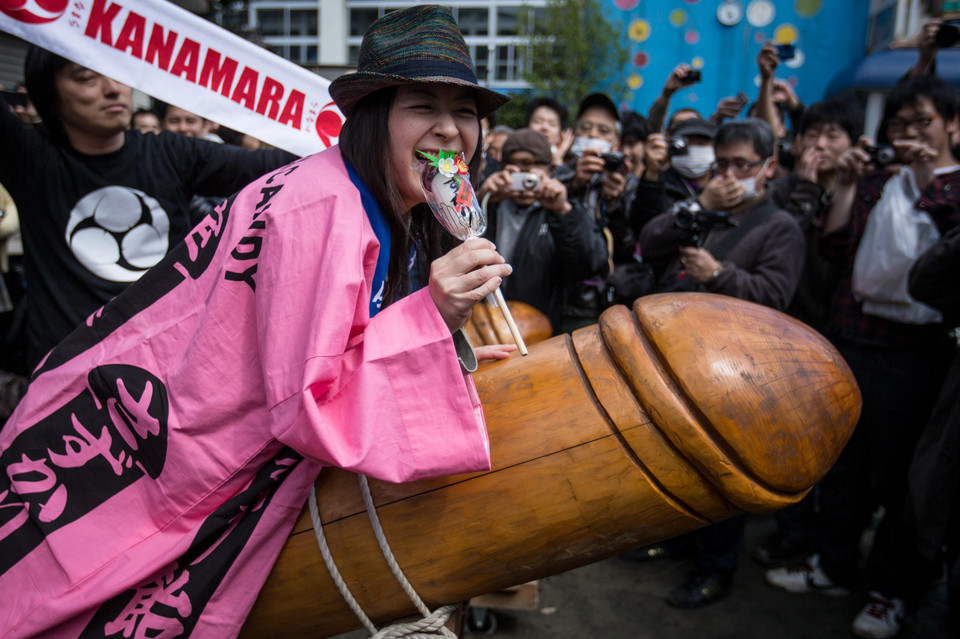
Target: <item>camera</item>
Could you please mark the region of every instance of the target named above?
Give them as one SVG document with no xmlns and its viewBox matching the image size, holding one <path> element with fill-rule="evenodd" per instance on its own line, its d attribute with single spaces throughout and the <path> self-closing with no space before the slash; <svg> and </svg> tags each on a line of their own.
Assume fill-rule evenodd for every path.
<svg viewBox="0 0 960 639">
<path fill-rule="evenodd" d="M 685 155 L 688 153 L 688 144 L 686 138 L 682 136 L 671 137 L 669 141 L 668 150 L 669 157 Z"/>
<path fill-rule="evenodd" d="M 789 44 L 778 44 L 774 45 L 779 60 L 784 61 L 793 59 L 796 54 L 796 48 L 795 44 L 791 43 Z"/>
<path fill-rule="evenodd" d="M 688 236 L 683 245 L 701 247 L 707 236 L 713 228 L 737 226 L 737 222 L 731 219 L 729 212 L 706 210 L 696 202 L 680 201 L 674 205 L 674 227 L 688 232 Z"/>
<path fill-rule="evenodd" d="M 869 155 L 872 163 L 878 166 L 886 166 L 895 163 L 897 160 L 896 150 L 890 145 L 878 145 L 876 146 L 870 146 L 865 149 Z"/>
<path fill-rule="evenodd" d="M 695 83 L 701 81 L 701 70 L 697 69 L 694 69 L 689 71 L 685 77 L 685 80 L 690 83 Z"/>
<path fill-rule="evenodd" d="M 949 20 L 944 22 L 940 25 L 935 38 L 935 42 L 939 48 L 945 48 L 950 47 L 960 42 L 960 20 Z"/>
<path fill-rule="evenodd" d="M 520 172 L 512 173 L 512 191 L 533 191 L 539 186 L 540 180 L 540 175 L 536 173 Z"/>
<path fill-rule="evenodd" d="M 623 167 L 625 160 L 625 154 L 618 152 L 608 152 L 599 154 L 599 157 L 604 160 L 604 170 L 613 172 L 618 171 Z"/>
</svg>

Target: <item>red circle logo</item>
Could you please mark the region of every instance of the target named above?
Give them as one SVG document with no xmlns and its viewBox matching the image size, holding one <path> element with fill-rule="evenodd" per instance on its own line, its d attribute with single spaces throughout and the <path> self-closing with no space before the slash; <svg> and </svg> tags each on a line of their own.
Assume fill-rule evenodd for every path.
<svg viewBox="0 0 960 639">
<path fill-rule="evenodd" d="M 326 104 L 318 115 L 316 121 L 316 132 L 323 144 L 328 148 L 331 144 L 331 139 L 339 136 L 343 121 L 340 114 L 336 111 L 328 110 L 328 107 L 335 106 L 335 102 L 330 102 Z"/>
<path fill-rule="evenodd" d="M 42 24 L 52 22 L 58 19 L 66 10 L 69 0 L 0 0 L 0 11 L 14 19 L 27 24 Z"/>
</svg>

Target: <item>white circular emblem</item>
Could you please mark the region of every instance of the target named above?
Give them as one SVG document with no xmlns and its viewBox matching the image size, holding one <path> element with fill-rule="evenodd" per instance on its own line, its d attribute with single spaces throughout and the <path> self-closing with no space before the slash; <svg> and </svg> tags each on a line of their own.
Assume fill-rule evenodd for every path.
<svg viewBox="0 0 960 639">
<path fill-rule="evenodd" d="M 72 210 L 66 228 L 65 238 L 77 260 L 92 273 L 103 279 L 118 282 L 133 282 L 140 278 L 145 271 L 158 263 L 168 252 L 170 226 L 169 217 L 158 201 L 141 191 L 127 187 L 110 186 L 95 190 L 81 199 Z"/>
<path fill-rule="evenodd" d="M 748 23 L 755 28 L 760 28 L 769 25 L 773 20 L 776 14 L 775 6 L 768 0 L 752 0 L 746 10 L 746 15 Z"/>
<path fill-rule="evenodd" d="M 736 0 L 724 0 L 717 8 L 717 17 L 719 22 L 726 26 L 731 26 L 735 25 L 741 21 L 743 17 L 743 9 L 741 4 Z"/>
</svg>

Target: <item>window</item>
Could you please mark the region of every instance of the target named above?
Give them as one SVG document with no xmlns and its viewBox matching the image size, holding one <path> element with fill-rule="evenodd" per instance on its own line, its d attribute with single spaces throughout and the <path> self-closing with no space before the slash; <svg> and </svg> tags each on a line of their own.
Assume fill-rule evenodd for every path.
<svg viewBox="0 0 960 639">
<path fill-rule="evenodd" d="M 257 18 L 262 36 L 280 36 L 284 35 L 284 9 L 258 9 L 257 14 Z"/>
<path fill-rule="evenodd" d="M 316 9 L 290 9 L 290 30 L 289 35 L 296 36 L 316 36 L 318 33 L 318 15 Z"/>
<path fill-rule="evenodd" d="M 488 80 L 489 72 L 489 53 L 487 44 L 470 46 L 470 53 L 475 65 L 475 70 L 477 77 L 480 82 L 484 82 Z"/>
<path fill-rule="evenodd" d="M 458 22 L 462 33 L 466 36 L 485 36 L 489 34 L 489 13 L 487 9 L 473 8 L 462 8 L 458 10 L 459 18 Z"/>
<path fill-rule="evenodd" d="M 318 47 L 315 45 L 308 45 L 305 47 L 306 53 L 306 58 L 302 61 L 306 63 L 311 63 L 315 64 L 318 60 Z"/>
<path fill-rule="evenodd" d="M 543 7 L 533 8 L 532 15 L 533 24 L 532 27 L 533 34 L 538 35 L 547 35 L 547 26 L 546 9 Z"/>
<path fill-rule="evenodd" d="M 363 36 L 369 27 L 378 17 L 378 9 L 374 8 L 363 8 L 359 9 L 350 9 L 350 36 Z"/>
<path fill-rule="evenodd" d="M 518 13 L 519 9 L 516 7 L 503 7 L 498 9 L 497 16 L 498 23 L 497 26 L 497 35 L 518 35 Z"/>
<path fill-rule="evenodd" d="M 496 68 L 496 80 L 500 81 L 504 81 L 513 79 L 512 59 L 513 49 L 513 45 L 501 45 L 496 48 L 497 55 Z"/>
</svg>

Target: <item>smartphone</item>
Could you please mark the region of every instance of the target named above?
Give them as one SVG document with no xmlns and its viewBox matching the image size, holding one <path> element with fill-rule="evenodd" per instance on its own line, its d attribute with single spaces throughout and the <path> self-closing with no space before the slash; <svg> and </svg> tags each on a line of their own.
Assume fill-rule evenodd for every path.
<svg viewBox="0 0 960 639">
<path fill-rule="evenodd" d="M 796 46 L 793 42 L 789 44 L 778 44 L 774 45 L 777 53 L 778 58 L 782 61 L 790 60 L 795 57 L 796 50 Z"/>
<path fill-rule="evenodd" d="M 518 172 L 512 174 L 512 185 L 511 187 L 513 191 L 533 191 L 539 186 L 540 180 L 540 175 L 536 173 Z"/>
<path fill-rule="evenodd" d="M 689 71 L 685 77 L 685 80 L 691 83 L 701 82 L 701 72 L 698 68 L 693 70 Z"/>
<path fill-rule="evenodd" d="M 745 92 L 741 91 L 736 95 L 736 98 L 741 107 L 745 106 L 749 102 L 749 98 Z"/>
<path fill-rule="evenodd" d="M 28 102 L 28 95 L 24 93 L 8 91 L 3 91 L 2 94 L 5 101 L 11 106 L 21 106 L 26 107 Z"/>
</svg>

